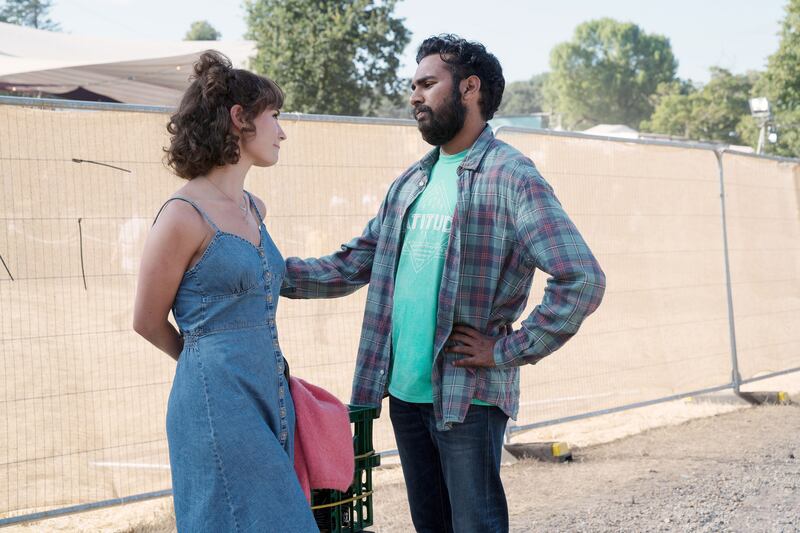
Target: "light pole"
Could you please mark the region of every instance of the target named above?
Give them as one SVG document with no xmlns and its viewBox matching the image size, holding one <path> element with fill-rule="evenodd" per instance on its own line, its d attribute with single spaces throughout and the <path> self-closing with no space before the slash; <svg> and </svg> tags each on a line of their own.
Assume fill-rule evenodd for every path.
<svg viewBox="0 0 800 533">
<path fill-rule="evenodd" d="M 772 121 L 772 116 L 769 102 L 766 97 L 757 97 L 749 100 L 749 105 L 751 113 L 760 128 L 756 154 L 762 154 L 767 135 L 767 125 Z M 771 134 L 770 142 L 776 142 L 772 140 L 773 134 Z"/>
</svg>

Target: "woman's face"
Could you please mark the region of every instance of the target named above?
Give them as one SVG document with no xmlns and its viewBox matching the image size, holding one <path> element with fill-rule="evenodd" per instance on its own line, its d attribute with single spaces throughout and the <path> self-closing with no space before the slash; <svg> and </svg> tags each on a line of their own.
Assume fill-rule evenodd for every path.
<svg viewBox="0 0 800 533">
<path fill-rule="evenodd" d="M 256 132 L 243 140 L 241 148 L 242 155 L 252 160 L 254 166 L 263 167 L 271 166 L 277 163 L 279 158 L 280 143 L 287 138 L 278 121 L 279 111 L 267 108 L 252 121 Z"/>
</svg>

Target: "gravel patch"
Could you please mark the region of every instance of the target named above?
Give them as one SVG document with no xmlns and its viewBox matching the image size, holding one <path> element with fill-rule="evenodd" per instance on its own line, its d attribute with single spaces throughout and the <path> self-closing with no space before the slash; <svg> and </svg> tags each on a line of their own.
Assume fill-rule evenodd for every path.
<svg viewBox="0 0 800 533">
<path fill-rule="evenodd" d="M 606 444 L 575 449 L 573 463 L 551 464 L 528 460 L 504 468 L 503 474 L 510 507 L 511 531 L 516 532 L 800 532 L 800 406 L 768 406 L 738 410 L 734 412 L 649 431 Z M 375 532 L 400 532 L 413 531 L 407 511 L 398 509 L 404 502 L 404 486 L 400 482 L 376 484 Z"/>
</svg>

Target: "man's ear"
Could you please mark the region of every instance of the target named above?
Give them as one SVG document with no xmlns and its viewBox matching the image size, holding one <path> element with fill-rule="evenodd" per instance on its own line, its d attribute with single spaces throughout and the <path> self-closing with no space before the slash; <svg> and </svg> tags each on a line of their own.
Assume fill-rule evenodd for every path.
<svg viewBox="0 0 800 533">
<path fill-rule="evenodd" d="M 459 88 L 462 95 L 462 100 L 466 103 L 472 101 L 478 102 L 480 97 L 481 79 L 476 75 L 471 75 L 460 82 L 460 86 Z"/>
<path fill-rule="evenodd" d="M 236 104 L 230 108 L 230 114 L 233 126 L 240 131 L 244 128 L 246 124 L 243 118 L 243 108 L 240 104 Z"/>
</svg>

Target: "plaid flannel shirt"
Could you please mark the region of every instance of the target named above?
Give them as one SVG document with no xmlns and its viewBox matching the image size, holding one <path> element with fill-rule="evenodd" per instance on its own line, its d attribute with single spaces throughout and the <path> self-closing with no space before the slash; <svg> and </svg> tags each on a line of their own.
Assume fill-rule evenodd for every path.
<svg viewBox="0 0 800 533">
<path fill-rule="evenodd" d="M 458 197 L 445 259 L 438 304 L 432 376 L 434 413 L 441 431 L 463 421 L 473 397 L 497 406 L 514 419 L 519 407 L 519 365 L 535 363 L 561 346 L 576 333 L 583 320 L 598 307 L 604 293 L 605 276 L 593 254 L 530 159 L 495 137 L 487 125 L 458 169 Z M 290 298 L 328 298 L 344 296 L 369 283 L 352 392 L 352 403 L 379 407 L 386 394 L 392 354 L 392 300 L 396 269 L 403 242 L 403 227 L 406 213 L 425 187 L 439 152 L 435 148 L 400 176 L 389 189 L 376 217 L 369 221 L 362 235 L 341 246 L 341 250 L 320 259 L 287 258 L 287 272 L 281 294 Z M 503 337 L 494 345 L 495 368 L 464 368 L 450 364 L 459 356 L 443 349 L 454 325 L 468 325 L 488 335 Z M 544 299 L 522 323 L 521 329 L 511 332 L 510 327 L 525 309 L 535 269 L 549 273 Z"/>
</svg>

